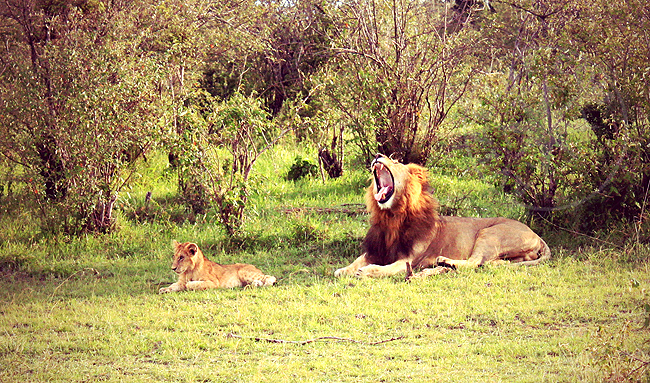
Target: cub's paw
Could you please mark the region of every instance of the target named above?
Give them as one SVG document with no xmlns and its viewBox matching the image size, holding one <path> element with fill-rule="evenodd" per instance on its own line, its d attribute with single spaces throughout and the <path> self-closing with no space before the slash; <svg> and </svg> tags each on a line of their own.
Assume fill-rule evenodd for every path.
<svg viewBox="0 0 650 383">
<path fill-rule="evenodd" d="M 159 290 L 159 294 L 169 293 L 173 292 L 177 292 L 183 290 L 184 290 L 184 286 L 176 283 L 164 288 L 160 288 Z"/>
<path fill-rule="evenodd" d="M 159 294 L 162 294 L 172 292 L 172 290 L 168 287 L 164 288 L 160 288 L 159 290 Z"/>
</svg>

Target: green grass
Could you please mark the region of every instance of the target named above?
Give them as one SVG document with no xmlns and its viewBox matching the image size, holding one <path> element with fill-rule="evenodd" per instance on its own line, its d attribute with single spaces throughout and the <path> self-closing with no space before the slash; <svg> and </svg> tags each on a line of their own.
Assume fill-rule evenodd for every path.
<svg viewBox="0 0 650 383">
<path fill-rule="evenodd" d="M 407 284 L 399 279 L 375 280 L 346 279 L 339 281 L 304 270 L 291 273 L 270 265 L 266 270 L 282 277 L 277 287 L 263 289 L 219 290 L 158 296 L 156 291 L 162 281 L 172 281 L 165 267 L 151 262 L 139 262 L 135 267 L 124 261 L 114 262 L 113 273 L 84 270 L 66 279 L 37 280 L 12 276 L 2 282 L 2 316 L 0 320 L 0 381 L 69 381 L 106 380 L 205 381 L 406 381 L 602 381 L 607 373 L 607 358 L 616 358 L 616 372 L 630 371 L 640 365 L 622 356 L 629 354 L 645 361 L 650 355 L 640 349 L 647 338 L 647 330 L 639 330 L 645 317 L 640 304 L 647 300 L 648 271 L 645 266 L 615 269 L 615 263 L 595 258 L 582 263 L 564 257 L 541 267 L 521 269 L 491 267 L 472 272 L 451 274 Z M 257 341 L 252 338 L 298 341 L 327 336 L 352 339 L 360 342 L 324 340 L 302 345 Z M 366 344 L 394 338 L 400 338 L 378 345 Z M 307 279 L 297 273 L 311 274 Z"/>
<path fill-rule="evenodd" d="M 644 306 L 650 302 L 649 248 L 640 245 L 626 250 L 574 249 L 567 243 L 550 243 L 556 257 L 551 262 L 532 268 L 487 267 L 408 283 L 397 277 L 382 280 L 334 279 L 331 272 L 357 257 L 368 217 L 355 210 L 362 201 L 367 174 L 363 169 L 351 170 L 340 180 L 307 179 L 294 183 L 281 179 L 296 155 L 293 151 L 282 150 L 262 157 L 253 177 L 251 204 L 241 235 L 230 239 L 209 214 L 193 221 L 168 222 L 164 214 L 185 214 L 174 202 L 173 180 L 159 160 L 152 160 L 135 186 L 121 199 L 120 232 L 104 236 L 42 237 L 35 228 L 34 218 L 6 203 L 0 225 L 0 382 L 41 381 L 281 382 L 292 381 L 392 382 L 411 381 L 462 382 L 562 382 L 648 380 L 650 330 L 641 328 L 649 315 Z M 279 278 L 277 286 L 260 289 L 216 290 L 157 295 L 158 288 L 176 280 L 170 269 L 171 239 L 197 241 L 208 257 L 221 263 L 248 262 Z M 502 215 L 518 218 L 520 209 L 480 180 L 434 175 L 433 183 L 443 206 L 463 215 Z M 133 212 L 143 207 L 144 193 L 152 189 L 160 214 L 148 220 L 135 219 Z M 288 341 L 306 341 L 324 337 L 336 337 L 301 344 Z"/>
</svg>

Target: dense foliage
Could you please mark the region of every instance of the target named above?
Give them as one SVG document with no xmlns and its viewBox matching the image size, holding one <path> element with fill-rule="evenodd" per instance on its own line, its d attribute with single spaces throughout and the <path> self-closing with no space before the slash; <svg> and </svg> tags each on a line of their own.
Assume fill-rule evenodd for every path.
<svg viewBox="0 0 650 383">
<path fill-rule="evenodd" d="M 419 2 L 333 1 L 324 0 L 215 2 L 208 0 L 179 1 L 9 0 L 0 4 L 0 34 L 3 38 L 0 60 L 0 189 L 4 195 L 29 191 L 44 231 L 105 232 L 115 228 L 114 203 L 137 174 L 138 163 L 154 150 L 165 150 L 178 177 L 179 195 L 194 215 L 216 208 L 227 231 L 235 233 L 242 221 L 250 185 L 248 175 L 258 156 L 290 130 L 289 139 L 315 146 L 322 174 L 338 177 L 348 163 L 362 164 L 379 151 L 407 162 L 432 163 L 450 151 L 442 145 L 466 149 L 495 183 L 526 205 L 531 218 L 590 233 L 621 222 L 637 242 L 650 239 L 647 206 L 650 183 L 650 83 L 648 70 L 650 14 L 644 0 L 618 2 L 565 0 Z"/>
</svg>

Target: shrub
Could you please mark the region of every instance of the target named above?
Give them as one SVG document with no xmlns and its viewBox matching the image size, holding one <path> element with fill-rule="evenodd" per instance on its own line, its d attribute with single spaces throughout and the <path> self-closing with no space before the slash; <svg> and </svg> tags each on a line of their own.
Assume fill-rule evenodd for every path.
<svg viewBox="0 0 650 383">
<path fill-rule="evenodd" d="M 178 161 L 179 183 L 180 192 L 186 204 L 191 207 L 195 214 L 203 214 L 208 208 L 216 207 L 221 223 L 229 234 L 235 234 L 241 225 L 245 208 L 248 201 L 249 176 L 254 164 L 262 153 L 271 147 L 283 133 L 274 136 L 274 130 L 267 112 L 262 108 L 260 100 L 254 97 L 237 94 L 224 101 L 220 101 L 205 92 L 196 91 L 189 102 L 175 139 L 170 149 Z"/>
<path fill-rule="evenodd" d="M 142 39 L 155 39 L 151 29 L 165 29 L 166 25 L 143 24 L 145 9 L 125 3 L 65 2 L 53 6 L 40 2 L 21 2 L 9 8 L 0 17 L 7 26 L 7 50 L 3 51 L 2 61 L 8 63 L 0 73 L 0 150 L 11 163 L 19 164 L 40 206 L 43 230 L 76 233 L 84 231 L 105 232 L 114 229 L 113 207 L 120 192 L 130 183 L 136 161 L 159 141 L 161 113 L 166 96 L 162 89 L 166 73 L 159 68 L 166 66 L 169 45 L 161 44 L 153 51 L 150 44 Z"/>
<path fill-rule="evenodd" d="M 296 156 L 294 162 L 288 172 L 286 179 L 292 181 L 296 181 L 305 177 L 316 176 L 318 172 L 317 166 L 305 159 L 300 156 Z"/>
</svg>

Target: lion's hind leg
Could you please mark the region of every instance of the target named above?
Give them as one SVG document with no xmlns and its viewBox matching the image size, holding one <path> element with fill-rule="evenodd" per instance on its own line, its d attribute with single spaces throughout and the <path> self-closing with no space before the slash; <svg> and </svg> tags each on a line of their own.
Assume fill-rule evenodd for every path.
<svg viewBox="0 0 650 383">
<path fill-rule="evenodd" d="M 255 279 L 251 282 L 248 284 L 258 287 L 271 286 L 276 282 L 276 278 L 274 276 L 268 275 L 262 275 L 262 277 L 258 279 Z"/>
<path fill-rule="evenodd" d="M 445 265 L 457 268 L 475 268 L 485 264 L 497 264 L 506 263 L 511 264 L 534 265 L 545 259 L 550 257 L 550 252 L 544 241 L 527 226 L 517 221 L 508 220 L 508 221 L 485 228 L 478 232 L 472 252 L 468 259 L 464 260 L 451 259 L 440 255 L 436 261 L 436 265 Z"/>
<path fill-rule="evenodd" d="M 272 286 L 276 281 L 276 277 L 269 275 L 265 275 L 262 271 L 251 265 L 246 265 L 239 269 L 238 274 L 239 279 L 242 283 L 242 285 L 250 285 L 255 287 Z"/>
<path fill-rule="evenodd" d="M 512 265 L 527 266 L 532 266 L 537 265 L 540 263 L 551 259 L 551 253 L 549 247 L 543 239 L 539 238 L 539 246 L 531 251 L 530 254 L 527 254 L 519 259 L 510 259 Z"/>
</svg>

